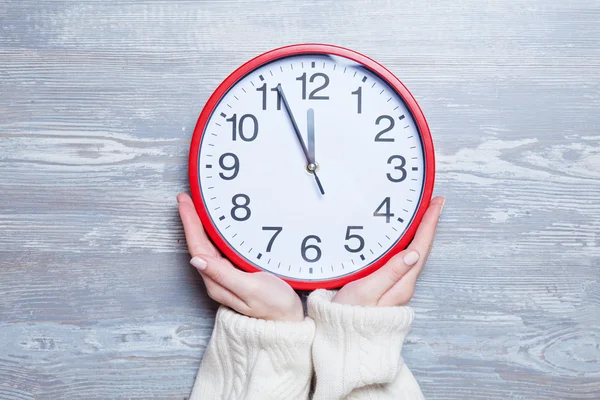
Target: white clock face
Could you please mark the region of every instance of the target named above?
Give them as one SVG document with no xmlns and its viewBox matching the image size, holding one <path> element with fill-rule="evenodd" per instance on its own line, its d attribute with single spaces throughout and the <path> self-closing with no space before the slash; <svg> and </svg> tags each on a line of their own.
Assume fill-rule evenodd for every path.
<svg viewBox="0 0 600 400">
<path fill-rule="evenodd" d="M 198 175 L 204 205 L 215 228 L 231 249 L 254 266 L 291 280 L 312 281 L 330 280 L 354 273 L 378 260 L 398 242 L 413 219 L 421 200 L 425 176 L 425 159 L 420 134 L 412 115 L 399 94 L 374 72 L 351 60 L 337 56 L 307 54 L 282 58 L 259 67 L 238 81 L 217 104 L 205 127 L 199 150 Z M 307 157 L 296 134 L 291 115 L 295 121 L 308 153 Z M 308 166 L 313 159 L 323 194 Z M 288 112 L 278 88 L 279 84 L 289 106 Z"/>
</svg>

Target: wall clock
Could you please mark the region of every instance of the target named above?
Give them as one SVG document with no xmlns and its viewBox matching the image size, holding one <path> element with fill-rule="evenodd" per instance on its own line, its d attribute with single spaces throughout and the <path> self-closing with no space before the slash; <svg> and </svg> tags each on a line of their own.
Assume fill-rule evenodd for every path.
<svg viewBox="0 0 600 400">
<path fill-rule="evenodd" d="M 237 266 L 247 271 L 267 271 L 277 275 L 297 289 L 334 288 L 372 273 L 409 244 L 430 201 L 434 184 L 434 148 L 426 120 L 415 99 L 397 78 L 380 64 L 354 51 L 332 45 L 302 44 L 284 47 L 267 52 L 245 63 L 224 80 L 209 99 L 199 117 L 192 139 L 189 160 L 189 172 L 192 197 L 205 230 L 221 251 Z"/>
</svg>

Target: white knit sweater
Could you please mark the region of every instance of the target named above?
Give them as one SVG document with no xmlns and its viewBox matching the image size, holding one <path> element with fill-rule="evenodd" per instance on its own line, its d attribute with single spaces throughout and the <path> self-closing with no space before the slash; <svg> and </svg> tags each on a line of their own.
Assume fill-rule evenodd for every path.
<svg viewBox="0 0 600 400">
<path fill-rule="evenodd" d="M 280 400 L 391 399 L 424 399 L 419 386 L 401 357 L 403 342 L 413 320 L 414 312 L 410 307 L 363 307 L 331 303 L 335 291 L 317 290 L 308 297 L 308 317 L 302 322 L 277 322 L 254 319 L 239 314 L 225 307 L 220 307 L 211 340 L 207 348 L 196 379 L 190 400 L 264 400 L 269 399 Z M 315 380 L 314 393 L 310 396 L 313 371 Z"/>
</svg>

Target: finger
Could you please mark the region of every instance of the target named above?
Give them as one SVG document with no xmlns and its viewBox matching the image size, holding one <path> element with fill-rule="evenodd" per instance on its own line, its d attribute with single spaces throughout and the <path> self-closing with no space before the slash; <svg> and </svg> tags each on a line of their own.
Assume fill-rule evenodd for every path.
<svg viewBox="0 0 600 400">
<path fill-rule="evenodd" d="M 405 250 L 392 257 L 384 266 L 370 275 L 355 283 L 360 284 L 359 290 L 367 297 L 374 297 L 376 301 L 386 292 L 391 288 L 416 264 L 420 257 L 418 252 L 414 250 Z"/>
<path fill-rule="evenodd" d="M 412 298 L 414 294 L 415 288 L 416 279 L 413 279 L 407 274 L 380 298 L 377 304 L 379 306 L 402 306 L 407 304 Z"/>
<path fill-rule="evenodd" d="M 187 243 L 189 251 L 192 257 L 201 254 L 206 254 L 214 256 L 220 255 L 219 253 L 207 236 L 199 218 L 192 200 L 187 194 L 181 193 L 177 196 L 179 213 L 183 224 Z"/>
<path fill-rule="evenodd" d="M 418 276 L 430 253 L 432 248 L 438 224 L 445 201 L 445 198 L 439 196 L 432 199 L 429 207 L 424 215 L 413 240 L 408 247 L 409 250 L 416 250 L 421 256 L 417 264 L 414 269 L 415 272 L 410 272 Z"/>
<path fill-rule="evenodd" d="M 253 282 L 249 274 L 235 268 L 230 261 L 224 258 L 202 254 L 199 256 L 194 256 L 190 262 L 195 267 L 203 274 L 207 276 L 221 286 L 227 289 L 240 298 L 245 299 L 252 287 Z"/>
<path fill-rule="evenodd" d="M 245 314 L 249 313 L 249 308 L 247 304 L 232 292 L 226 288 L 220 285 L 207 275 L 206 273 L 200 272 L 206 287 L 208 295 L 214 300 L 240 313 Z"/>
<path fill-rule="evenodd" d="M 432 200 L 429 208 L 425 214 L 413 241 L 410 245 L 407 250 L 415 250 L 421 255 L 418 261 L 409 271 L 380 298 L 378 305 L 385 306 L 394 306 L 406 304 L 413 297 L 417 279 L 431 251 L 438 223 L 445 200 L 443 197 L 437 197 Z"/>
</svg>

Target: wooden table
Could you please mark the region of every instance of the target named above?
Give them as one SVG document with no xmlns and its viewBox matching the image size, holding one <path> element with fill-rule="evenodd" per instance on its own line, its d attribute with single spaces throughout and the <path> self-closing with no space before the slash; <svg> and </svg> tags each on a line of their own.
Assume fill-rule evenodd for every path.
<svg viewBox="0 0 600 400">
<path fill-rule="evenodd" d="M 249 58 L 274 47 L 297 42 L 331 42 L 363 52 L 386 65 L 408 86 L 423 108 L 432 129 L 437 155 L 436 193 L 448 197 L 435 248 L 412 303 L 418 315 L 403 354 L 428 399 L 599 399 L 600 393 L 600 2 L 587 0 L 391 1 L 97 1 L 1 0 L 0 5 L 0 399 L 125 398 L 183 399 L 188 396 L 204 349 L 210 337 L 216 305 L 206 297 L 202 282 L 191 267 L 176 207 L 176 193 L 187 190 L 187 153 L 194 124 L 207 98 L 224 77 Z"/>
</svg>

